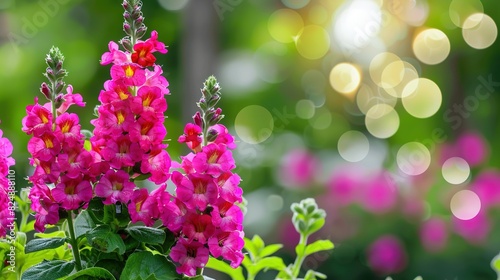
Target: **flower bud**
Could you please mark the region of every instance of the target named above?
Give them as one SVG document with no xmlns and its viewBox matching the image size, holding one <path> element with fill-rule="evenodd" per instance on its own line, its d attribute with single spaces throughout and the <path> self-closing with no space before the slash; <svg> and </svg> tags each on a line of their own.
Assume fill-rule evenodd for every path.
<svg viewBox="0 0 500 280">
<path fill-rule="evenodd" d="M 136 30 L 136 36 L 138 39 L 143 37 L 146 34 L 147 30 L 147 29 L 144 25 L 140 27 Z"/>
<path fill-rule="evenodd" d="M 129 22 L 131 21 L 131 17 L 130 13 L 126 12 L 125 13 L 124 11 L 123 16 L 125 20 L 125 21 Z"/>
<path fill-rule="evenodd" d="M 58 81 L 58 83 L 56 85 L 55 93 L 53 94 L 57 94 L 61 92 L 62 92 L 63 88 L 64 90 L 65 84 L 63 81 Z"/>
<path fill-rule="evenodd" d="M 131 36 L 132 34 L 132 32 L 130 24 L 129 24 L 126 22 L 124 22 L 123 27 L 124 32 L 128 35 Z"/>
<path fill-rule="evenodd" d="M 130 52 L 133 52 L 133 47 L 131 42 L 129 38 L 130 37 L 126 37 L 122 39 L 121 39 L 119 43 L 123 46 L 124 49 Z"/>
<path fill-rule="evenodd" d="M 140 26 L 143 22 L 144 21 L 144 17 L 143 16 L 139 16 L 135 21 L 136 24 Z"/>
<path fill-rule="evenodd" d="M 45 97 L 49 100 L 51 100 L 51 98 L 52 94 L 50 89 L 46 83 L 44 81 L 41 85 L 41 86 L 40 90 Z"/>
<path fill-rule="evenodd" d="M 197 111 L 193 117 L 194 122 L 197 126 L 202 127 L 202 120 L 201 115 L 199 111 Z"/>
</svg>

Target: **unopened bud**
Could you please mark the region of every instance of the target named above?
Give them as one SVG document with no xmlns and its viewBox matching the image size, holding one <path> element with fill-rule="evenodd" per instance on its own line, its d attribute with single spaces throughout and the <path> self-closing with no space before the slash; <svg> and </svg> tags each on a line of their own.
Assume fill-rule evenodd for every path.
<svg viewBox="0 0 500 280">
<path fill-rule="evenodd" d="M 202 127 L 202 120 L 201 115 L 199 111 L 197 111 L 193 117 L 194 122 L 197 126 Z"/>
<path fill-rule="evenodd" d="M 145 17 L 142 16 L 138 17 L 135 21 L 135 22 L 137 25 L 141 25 L 143 23 L 144 19 L 144 18 Z"/>
<path fill-rule="evenodd" d="M 63 89 L 65 87 L 65 83 L 63 81 L 59 81 L 56 86 L 55 93 L 56 94 L 60 93 Z"/>
<path fill-rule="evenodd" d="M 130 13 L 126 12 L 124 12 L 123 16 L 126 21 L 129 22 L 131 21 L 131 17 Z"/>
<path fill-rule="evenodd" d="M 147 28 L 143 25 L 137 29 L 136 32 L 136 37 L 139 39 L 143 37 L 146 33 L 147 32 Z"/>
<path fill-rule="evenodd" d="M 133 52 L 133 47 L 131 42 L 129 38 L 130 37 L 126 37 L 120 40 L 120 44 L 122 45 L 124 49 L 130 52 Z"/>
<path fill-rule="evenodd" d="M 132 32 L 130 24 L 129 24 L 126 22 L 124 22 L 123 27 L 125 33 L 130 36 L 132 35 Z"/>
<path fill-rule="evenodd" d="M 63 94 L 60 94 L 55 98 L 54 103 L 55 107 L 58 108 L 61 106 L 64 101 L 64 99 Z"/>
<path fill-rule="evenodd" d="M 41 85 L 41 86 L 40 90 L 45 97 L 49 100 L 51 100 L 51 98 L 52 94 L 50 89 L 46 83 L 44 81 Z"/>
</svg>

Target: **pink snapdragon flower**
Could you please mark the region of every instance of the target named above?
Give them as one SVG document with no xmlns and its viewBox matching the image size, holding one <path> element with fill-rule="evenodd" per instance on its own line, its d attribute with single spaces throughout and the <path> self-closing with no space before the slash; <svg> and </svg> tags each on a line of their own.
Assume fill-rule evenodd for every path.
<svg viewBox="0 0 500 280">
<path fill-rule="evenodd" d="M 177 242 L 171 249 L 170 256 L 172 260 L 180 264 L 176 269 L 178 273 L 187 275 L 188 276 L 195 276 L 197 268 L 201 268 L 205 266 L 208 261 L 209 257 L 209 250 L 201 243 L 197 241 L 192 241 L 190 242 L 183 238 L 180 238 Z"/>
<path fill-rule="evenodd" d="M 244 256 L 241 251 L 244 246 L 244 242 L 242 238 L 239 234 L 239 232 L 223 232 L 223 231 L 216 234 L 208 240 L 208 244 L 210 252 L 215 258 L 223 257 L 231 262 L 230 264 L 233 269 L 239 266 L 244 258 Z"/>
<path fill-rule="evenodd" d="M 9 174 L 9 168 L 15 164 L 14 160 L 11 156 L 13 149 L 12 144 L 9 139 L 3 137 L 3 132 L 4 131 L 0 130 L 0 238 L 4 238 L 9 230 L 10 232 L 9 226 L 14 220 L 13 211 L 14 207 L 12 199 L 12 195 L 11 182 L 6 178 Z"/>
<path fill-rule="evenodd" d="M 99 183 L 95 187 L 95 192 L 96 196 L 101 197 L 106 199 L 102 202 L 107 205 L 119 202 L 126 204 L 128 203 L 132 196 L 135 185 L 134 183 L 129 181 L 130 179 L 128 174 L 122 170 L 115 171 L 113 170 L 108 170 L 104 176 L 100 178 Z"/>
<path fill-rule="evenodd" d="M 308 151 L 304 149 L 294 149 L 286 154 L 281 160 L 279 172 L 279 176 L 280 180 L 285 186 L 295 188 L 304 187 L 308 187 L 314 180 L 317 172 L 319 168 L 319 162 L 313 154 Z"/>
</svg>

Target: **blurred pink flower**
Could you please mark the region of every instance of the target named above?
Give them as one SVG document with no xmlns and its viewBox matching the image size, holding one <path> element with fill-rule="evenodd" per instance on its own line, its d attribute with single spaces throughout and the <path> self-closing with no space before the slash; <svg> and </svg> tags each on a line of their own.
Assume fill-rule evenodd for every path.
<svg viewBox="0 0 500 280">
<path fill-rule="evenodd" d="M 319 168 L 319 161 L 313 154 L 306 150 L 302 149 L 295 149 L 286 154 L 281 160 L 279 172 L 279 176 L 280 180 L 284 186 L 295 188 L 303 187 L 307 187 L 313 182 L 316 172 Z"/>
<path fill-rule="evenodd" d="M 486 141 L 480 134 L 473 132 L 466 132 L 458 137 L 458 139 L 453 143 L 446 143 L 442 145 L 441 151 L 440 162 L 442 163 L 448 159 L 452 157 L 460 157 L 467 161 L 470 166 L 477 166 L 485 161 L 488 153 L 488 146 Z"/>
<path fill-rule="evenodd" d="M 478 175 L 472 183 L 471 186 L 471 190 L 475 192 L 479 196 L 481 203 L 483 207 L 489 207 L 500 204 L 500 173 L 496 170 L 488 170 L 490 171 L 485 171 Z"/>
<path fill-rule="evenodd" d="M 485 211 L 481 210 L 475 217 L 469 220 L 463 220 L 453 217 L 453 226 L 456 233 L 471 243 L 477 244 L 481 243 L 485 241 L 490 231 L 490 222 Z"/>
<path fill-rule="evenodd" d="M 435 217 L 422 223 L 420 231 L 420 238 L 422 243 L 427 251 L 432 252 L 438 252 L 442 250 L 446 246 L 448 238 L 448 234 L 446 222 L 439 218 Z"/>
<path fill-rule="evenodd" d="M 355 174 L 347 170 L 344 172 L 335 172 L 326 184 L 330 194 L 329 197 L 337 204 L 341 206 L 346 206 L 356 201 L 356 200 L 360 186 L 363 184 L 363 177 Z"/>
<path fill-rule="evenodd" d="M 486 142 L 483 137 L 479 134 L 471 132 L 468 132 L 461 135 L 457 140 L 456 144 L 456 148 L 459 153 L 459 156 L 466 160 L 470 166 L 475 166 L 481 164 L 485 159 L 487 155 L 487 146 Z"/>
<path fill-rule="evenodd" d="M 364 208 L 369 211 L 376 213 L 384 213 L 392 209 L 395 205 L 397 201 L 398 195 L 397 190 L 393 182 L 388 176 L 390 176 L 387 172 L 382 172 L 372 177 L 367 179 L 368 181 L 363 187 L 360 193 L 360 201 Z"/>
<path fill-rule="evenodd" d="M 385 275 L 402 271 L 406 267 L 407 263 L 407 257 L 404 248 L 398 238 L 394 236 L 390 235 L 384 235 L 372 243 L 367 250 L 367 254 L 368 262 L 369 266 L 376 272 L 382 275 Z"/>
</svg>

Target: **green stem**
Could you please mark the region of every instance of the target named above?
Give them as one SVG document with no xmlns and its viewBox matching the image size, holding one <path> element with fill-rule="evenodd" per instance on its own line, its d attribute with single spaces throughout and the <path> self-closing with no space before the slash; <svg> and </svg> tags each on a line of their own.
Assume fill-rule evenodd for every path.
<svg viewBox="0 0 500 280">
<path fill-rule="evenodd" d="M 73 221 L 72 215 L 72 211 L 68 211 L 68 219 L 67 217 L 69 231 L 70 235 L 70 241 L 69 241 L 72 247 L 73 255 L 75 260 L 76 266 L 76 270 L 79 271 L 82 269 L 81 261 L 77 242 L 75 235 Z"/>
<path fill-rule="evenodd" d="M 197 268 L 196 273 L 196 275 L 202 275 L 203 273 L 203 268 Z"/>
<path fill-rule="evenodd" d="M 297 256 L 293 266 L 292 275 L 293 279 L 296 279 L 298 276 L 300 272 L 300 269 L 305 258 L 304 254 L 306 246 L 307 246 L 308 235 L 304 235 L 301 233 L 299 245 L 303 245 L 303 249 L 301 252 L 297 252 Z"/>
<path fill-rule="evenodd" d="M 20 231 L 23 232 L 27 232 L 27 230 L 26 228 L 29 215 L 29 209 L 27 212 L 23 211 L 22 210 L 21 217 L 22 215 L 21 222 L 19 228 Z"/>
</svg>

